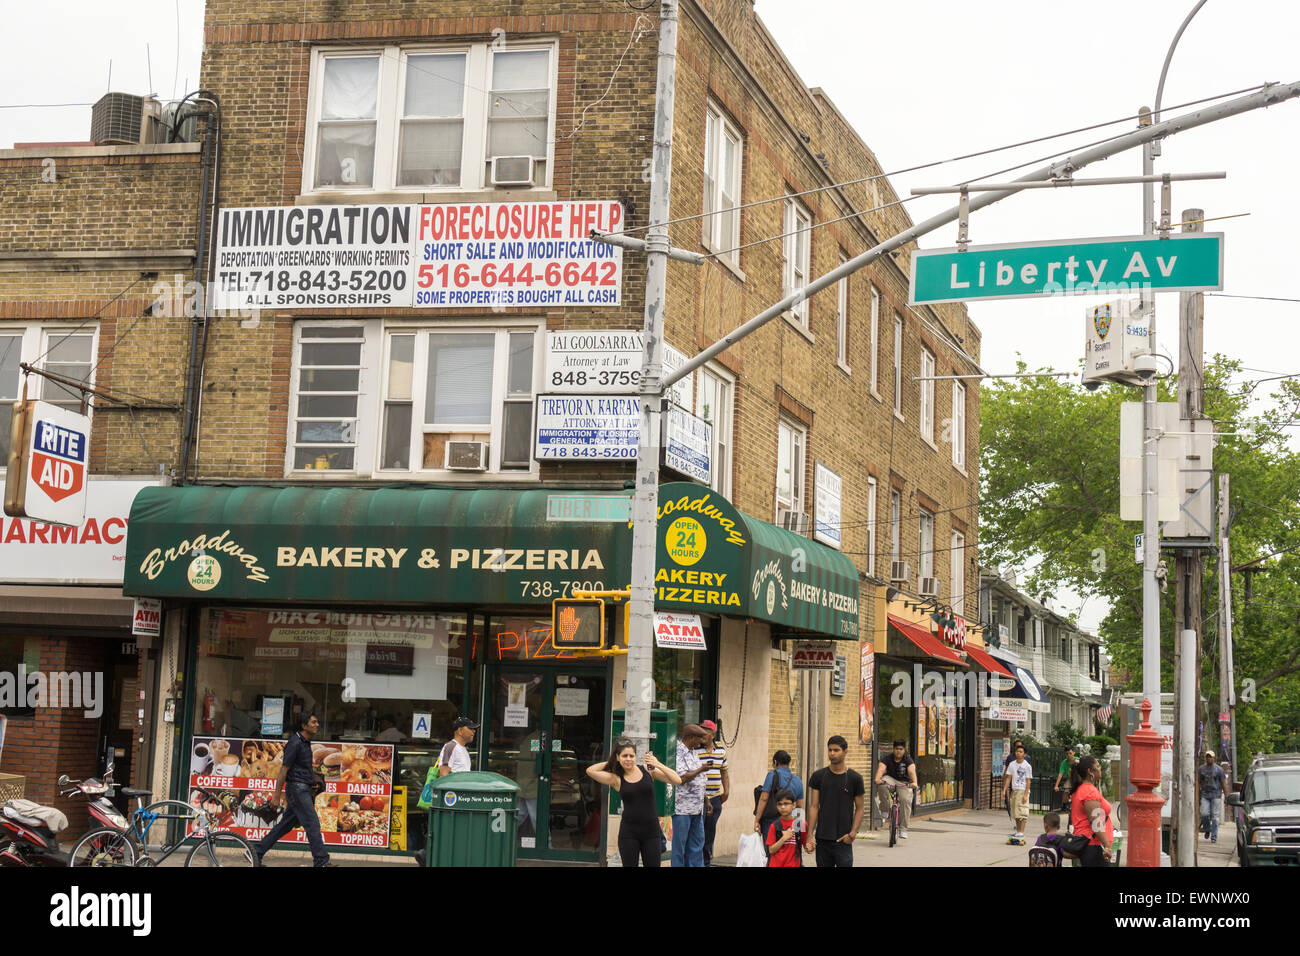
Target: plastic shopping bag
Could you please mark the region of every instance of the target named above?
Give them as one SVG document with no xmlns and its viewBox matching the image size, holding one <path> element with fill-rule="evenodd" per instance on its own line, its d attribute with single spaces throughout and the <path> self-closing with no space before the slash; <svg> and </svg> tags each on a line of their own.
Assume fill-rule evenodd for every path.
<svg viewBox="0 0 1300 956">
<path fill-rule="evenodd" d="M 739 841 L 736 867 L 767 867 L 767 858 L 760 835 L 752 832 L 741 836 Z"/>
</svg>

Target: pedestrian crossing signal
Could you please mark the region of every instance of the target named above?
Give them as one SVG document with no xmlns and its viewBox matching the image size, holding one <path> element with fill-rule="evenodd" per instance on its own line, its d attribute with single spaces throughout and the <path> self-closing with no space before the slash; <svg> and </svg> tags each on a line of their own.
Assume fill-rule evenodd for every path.
<svg viewBox="0 0 1300 956">
<path fill-rule="evenodd" d="M 605 624 L 604 601 L 599 599 L 580 599 L 566 598 L 553 601 L 552 610 L 552 645 L 557 649 L 577 649 L 600 650 L 605 647 Z"/>
</svg>

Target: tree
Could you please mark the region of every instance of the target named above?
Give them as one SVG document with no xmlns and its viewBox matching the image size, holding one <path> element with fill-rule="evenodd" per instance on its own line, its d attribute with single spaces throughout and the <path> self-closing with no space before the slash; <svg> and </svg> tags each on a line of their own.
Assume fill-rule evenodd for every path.
<svg viewBox="0 0 1300 956">
<path fill-rule="evenodd" d="M 1054 378 L 1001 380 L 986 390 L 981 399 L 981 560 L 1030 569 L 1024 589 L 1040 599 L 1064 587 L 1108 602 L 1111 608 L 1100 629 L 1114 663 L 1135 675 L 1141 672 L 1142 569 L 1133 559 L 1133 535 L 1141 526 L 1118 520 L 1120 403 L 1140 398 L 1133 389 L 1111 384 L 1091 393 Z M 1251 711 L 1238 725 L 1239 752 L 1270 751 L 1298 724 L 1300 715 L 1300 457 L 1288 445 L 1288 428 L 1300 422 L 1300 383 L 1285 379 L 1271 395 L 1272 406 L 1263 413 L 1251 410 L 1259 384 L 1248 380 L 1237 363 L 1217 355 L 1204 369 L 1205 413 L 1220 434 L 1215 451 L 1215 470 L 1231 474 L 1231 556 L 1234 567 L 1260 560 L 1251 576 L 1233 575 L 1235 673 L 1243 699 L 1238 711 Z M 1202 689 L 1212 702 L 1217 701 L 1217 567 L 1209 560 L 1203 588 Z M 1162 598 L 1162 675 L 1166 690 L 1172 686 L 1174 588 Z M 1175 400 L 1177 383 L 1171 376 L 1160 383 L 1161 401 Z"/>
</svg>

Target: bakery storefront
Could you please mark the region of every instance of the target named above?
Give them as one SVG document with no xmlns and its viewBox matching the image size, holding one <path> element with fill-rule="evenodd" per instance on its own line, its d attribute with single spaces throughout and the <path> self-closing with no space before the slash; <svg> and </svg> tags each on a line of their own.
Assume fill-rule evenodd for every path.
<svg viewBox="0 0 1300 956">
<path fill-rule="evenodd" d="M 482 724 L 471 750 L 477 768 L 501 773 L 520 783 L 520 856 L 596 861 L 608 828 L 599 790 L 582 771 L 608 751 L 612 710 L 622 705 L 616 664 L 555 649 L 550 642 L 550 601 L 571 591 L 626 588 L 631 558 L 628 493 L 605 490 L 195 486 L 149 490 L 133 506 L 124 591 L 185 608 L 184 680 L 171 738 L 173 793 L 193 799 L 195 785 L 234 792 L 239 810 L 231 823 L 257 838 L 267 827 L 254 813 L 275 775 L 285 740 L 299 712 L 316 712 L 322 727 L 314 749 L 328 788 L 317 800 L 327 843 L 366 852 L 412 852 L 422 846 L 425 814 L 414 809 L 420 789 L 456 715 L 469 714 Z M 715 713 L 723 616 L 749 614 L 748 591 L 719 576 L 733 573 L 747 583 L 755 549 L 743 524 L 733 570 L 714 570 L 739 515 L 709 490 L 685 483 L 661 488 L 659 609 L 697 614 L 704 629 L 704 650 L 666 648 L 655 652 L 658 705 L 686 715 Z M 665 555 L 670 534 L 683 536 L 676 560 Z M 682 501 L 688 510 L 676 515 L 670 501 Z"/>
</svg>

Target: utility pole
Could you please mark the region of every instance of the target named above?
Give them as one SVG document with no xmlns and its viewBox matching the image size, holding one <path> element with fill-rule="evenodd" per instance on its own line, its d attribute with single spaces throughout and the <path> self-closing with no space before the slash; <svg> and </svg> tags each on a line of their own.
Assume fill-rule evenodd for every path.
<svg viewBox="0 0 1300 956">
<path fill-rule="evenodd" d="M 640 754 L 648 751 L 650 739 L 650 712 L 655 696 L 653 669 L 653 616 L 655 584 L 660 435 L 667 273 L 670 246 L 667 222 L 670 217 L 670 191 L 678 13 L 678 0 L 660 0 L 658 63 L 648 230 L 646 237 L 647 267 L 643 332 L 644 345 L 641 414 L 635 487 L 632 501 L 633 543 L 629 606 L 630 622 L 626 675 L 625 730 Z"/>
<path fill-rule="evenodd" d="M 1197 847 L 1198 797 L 1196 785 L 1196 722 L 1200 707 L 1200 643 L 1202 608 L 1203 558 L 1199 549 L 1182 549 L 1177 556 L 1177 603 L 1175 677 L 1175 702 L 1177 711 L 1172 823 L 1173 827 L 1172 860 L 1176 867 L 1196 866 Z M 1200 293 L 1180 293 L 1179 403 L 1181 420 L 1197 420 L 1203 418 L 1203 334 L 1204 296 Z M 1188 209 L 1182 212 L 1183 233 L 1203 232 L 1204 210 Z"/>
<path fill-rule="evenodd" d="M 1218 492 L 1218 539 L 1219 561 L 1218 577 L 1219 595 L 1218 633 L 1219 643 L 1219 726 L 1220 742 L 1216 749 L 1219 753 L 1221 762 L 1226 757 L 1230 763 L 1228 778 L 1231 785 L 1237 773 L 1235 715 L 1236 700 L 1233 667 L 1233 646 L 1229 535 L 1230 514 L 1229 495 L 1229 474 L 1220 474 Z M 1223 723 L 1223 713 L 1228 715 L 1227 723 Z"/>
</svg>

